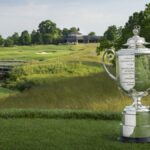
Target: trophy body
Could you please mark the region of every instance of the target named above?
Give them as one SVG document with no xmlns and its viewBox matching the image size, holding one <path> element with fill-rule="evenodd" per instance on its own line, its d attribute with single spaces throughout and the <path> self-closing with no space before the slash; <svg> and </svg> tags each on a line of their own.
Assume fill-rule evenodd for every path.
<svg viewBox="0 0 150 150">
<path fill-rule="evenodd" d="M 117 81 L 119 87 L 129 96 L 133 99 L 133 104 L 130 106 L 126 106 L 122 114 L 122 123 L 120 124 L 121 130 L 121 135 L 120 139 L 123 141 L 144 142 L 150 142 L 150 108 L 147 106 L 142 106 L 141 101 L 142 97 L 147 96 L 150 89 L 150 49 L 146 48 L 144 45 L 148 44 L 145 40 L 145 39 L 139 36 L 139 30 L 140 30 L 139 26 L 136 26 L 134 30 L 133 29 L 134 36 L 128 40 L 126 46 L 128 46 L 128 48 L 126 49 L 122 49 L 115 53 L 116 59 L 116 77 L 111 74 L 108 70 L 104 63 L 103 65 L 106 71 L 113 79 Z M 105 56 L 111 52 L 111 50 L 109 50 L 104 53 L 103 59 L 104 61 Z"/>
<path fill-rule="evenodd" d="M 132 50 L 131 49 L 129 53 L 125 53 L 128 51 L 126 50 L 121 50 L 119 53 L 118 51 L 116 60 L 117 68 L 117 78 L 118 84 L 124 92 L 126 92 L 133 100 L 133 104 L 130 106 L 126 106 L 122 114 L 122 123 L 120 124 L 121 128 L 121 140 L 125 141 L 146 142 L 150 142 L 150 111 L 149 107 L 143 106 L 141 103 L 141 98 L 147 95 L 148 95 L 148 91 L 150 86 L 150 50 L 149 50 L 145 48 L 141 48 L 137 50 Z"/>
</svg>

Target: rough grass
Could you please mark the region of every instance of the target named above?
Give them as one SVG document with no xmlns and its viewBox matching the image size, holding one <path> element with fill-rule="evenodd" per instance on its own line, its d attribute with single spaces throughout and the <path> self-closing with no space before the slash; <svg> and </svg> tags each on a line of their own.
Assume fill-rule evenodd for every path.
<svg viewBox="0 0 150 150">
<path fill-rule="evenodd" d="M 68 110 L 55 109 L 49 110 L 43 109 L 2 109 L 4 110 L 0 110 L 0 118 L 10 119 L 17 118 L 28 118 L 32 119 L 37 118 L 57 119 L 89 119 L 112 120 L 121 120 L 121 115 L 120 113 L 112 112 L 102 112 L 94 111 L 80 110 L 66 109 Z"/>
<path fill-rule="evenodd" d="M 136 150 L 149 150 L 149 144 L 122 143 L 117 140 L 120 131 L 119 126 L 120 121 L 113 121 L 91 120 L 83 120 L 51 119 L 0 119 L 0 134 L 1 132 L 0 140 L 0 150 L 9 150 L 13 149 L 20 150 L 121 150 L 125 150 L 129 149 Z"/>
<path fill-rule="evenodd" d="M 0 98 L 4 98 L 10 96 L 10 95 L 15 93 L 16 92 L 5 88 L 0 87 Z"/>
<path fill-rule="evenodd" d="M 56 46 L 52 45 L 44 46 L 17 47 L 11 48 L 6 48 L 2 49 L 3 54 L 0 58 L 4 60 L 4 56 L 9 58 L 8 54 L 22 50 L 21 54 L 16 54 L 16 58 L 19 59 L 23 56 L 25 60 L 31 59 L 32 61 L 21 67 L 17 67 L 13 69 L 9 76 L 9 79 L 4 86 L 11 89 L 17 89 L 21 91 L 12 95 L 3 98 L 3 95 L 0 99 L 0 108 L 17 108 L 56 109 L 83 109 L 101 111 L 114 111 L 118 112 L 123 110 L 124 106 L 132 104 L 132 101 L 124 94 L 118 90 L 116 83 L 109 78 L 100 65 L 100 56 L 96 56 L 95 52 L 96 46 L 95 44 L 83 44 L 79 45 L 62 45 Z M 39 56 L 45 59 L 42 61 L 38 61 L 36 53 L 36 57 L 32 54 L 40 51 L 54 51 L 58 55 L 53 54 L 49 56 L 45 55 Z M 146 103 L 149 104 L 149 96 L 145 100 Z M 6 52 L 5 54 L 4 49 Z"/>
<path fill-rule="evenodd" d="M 51 81 L 51 78 L 46 80 L 41 83 L 41 80 L 37 81 L 36 79 L 30 81 L 34 82 L 34 84 L 32 83 L 34 86 L 22 92 L 15 95 L 13 95 L 7 98 L 1 99 L 0 106 L 0 108 L 51 108 L 53 109 L 57 108 L 64 109 L 84 109 L 95 110 L 108 111 L 106 110 L 115 111 L 121 111 L 123 108 L 127 103 L 131 103 L 127 98 L 127 97 L 120 92 L 117 88 L 117 86 L 113 81 L 109 79 L 105 73 L 100 73 L 98 74 L 94 74 L 89 76 L 77 77 L 70 77 L 53 78 Z"/>
<path fill-rule="evenodd" d="M 95 54 L 96 45 L 78 45 L 74 46 L 64 45 L 56 46 L 52 45 L 44 46 L 17 47 L 0 49 L 0 59 L 25 60 L 29 61 L 28 65 L 23 66 L 21 72 L 15 70 L 19 68 L 15 68 L 4 86 L 7 87 L 22 90 L 21 92 L 12 91 L 4 88 L 0 88 L 0 150 L 9 150 L 13 149 L 20 150 L 96 150 L 123 150 L 130 149 L 135 150 L 140 149 L 145 150 L 149 149 L 149 144 L 120 143 L 117 139 L 119 136 L 119 120 L 121 120 L 121 112 L 124 106 L 131 103 L 131 100 L 117 89 L 117 85 L 111 80 L 99 65 L 99 58 Z M 48 54 L 44 55 L 38 54 L 37 53 L 47 52 Z M 63 64 L 61 67 L 57 64 Z M 148 97 L 144 101 L 148 101 Z M 52 69 L 53 66 L 53 71 L 48 69 Z"/>
</svg>

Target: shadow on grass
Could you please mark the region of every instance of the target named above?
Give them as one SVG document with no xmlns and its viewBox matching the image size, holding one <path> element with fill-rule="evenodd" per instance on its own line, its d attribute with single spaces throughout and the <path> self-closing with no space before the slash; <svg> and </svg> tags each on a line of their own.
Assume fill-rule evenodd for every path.
<svg viewBox="0 0 150 150">
<path fill-rule="evenodd" d="M 91 67 L 100 67 L 101 66 L 99 62 L 93 61 L 68 61 L 71 63 L 79 63 L 80 62 L 84 65 Z"/>
<path fill-rule="evenodd" d="M 100 72 L 102 73 L 93 74 L 89 76 L 63 78 L 55 81 L 51 81 L 54 80 L 49 78 L 47 79 L 39 78 L 38 80 L 32 81 L 33 83 L 33 88 L 31 85 L 31 88 L 24 91 L 18 94 L 10 96 L 0 101 L 0 108 L 54 108 L 85 109 L 89 109 L 93 107 L 98 107 L 92 105 L 98 105 L 99 108 L 101 104 L 102 103 L 113 103 L 113 100 L 117 99 L 121 99 L 121 95 L 117 88 L 117 86 L 115 82 L 111 80 L 105 72 Z"/>
<path fill-rule="evenodd" d="M 104 134 L 102 135 L 103 139 L 108 141 L 109 142 L 114 142 L 121 143 L 120 139 L 119 141 L 120 135 L 116 133 L 114 134 L 115 133 L 111 134 Z M 119 129 L 118 132 L 119 134 Z M 113 129 L 112 128 L 112 130 L 113 130 Z"/>
</svg>

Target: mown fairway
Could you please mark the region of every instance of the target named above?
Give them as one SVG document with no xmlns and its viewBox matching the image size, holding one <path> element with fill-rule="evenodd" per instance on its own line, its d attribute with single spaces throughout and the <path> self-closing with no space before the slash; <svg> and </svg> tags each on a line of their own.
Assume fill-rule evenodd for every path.
<svg viewBox="0 0 150 150">
<path fill-rule="evenodd" d="M 119 121 L 112 121 L 90 120 L 78 120 L 70 119 L 72 120 L 62 119 L 57 120 L 55 119 L 0 119 L 0 149 L 3 150 L 60 150 L 125 150 L 129 149 L 136 150 L 140 149 L 143 150 L 149 150 L 149 144 L 144 144 L 122 143 L 117 140 L 119 136 Z"/>
<path fill-rule="evenodd" d="M 22 46 L 8 47 L 1 47 L 0 50 L 0 59 L 3 60 L 26 60 L 30 61 L 34 60 L 40 61 L 47 60 L 54 57 L 61 56 L 65 54 L 71 53 L 71 52 L 76 49 L 72 49 L 72 46 L 66 45 L 67 46 L 62 45 L 58 46 L 52 45 L 41 45 L 37 46 Z"/>
</svg>

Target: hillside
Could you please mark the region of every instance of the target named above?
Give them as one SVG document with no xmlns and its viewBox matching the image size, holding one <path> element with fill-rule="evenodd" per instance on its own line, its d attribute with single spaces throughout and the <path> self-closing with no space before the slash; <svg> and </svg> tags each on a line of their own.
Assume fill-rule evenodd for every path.
<svg viewBox="0 0 150 150">
<path fill-rule="evenodd" d="M 5 96 L 0 96 L 0 108 L 41 108 L 78 109 L 101 110 L 105 111 L 109 110 L 114 111 L 121 111 L 126 104 L 132 104 L 128 97 L 118 90 L 116 83 L 110 79 L 104 71 L 100 63 L 100 57 L 95 55 L 96 44 L 82 44 L 80 45 L 62 45 L 54 46 L 56 45 L 40 46 L 21 47 L 3 48 L 0 49 L 0 58 L 4 60 L 25 60 L 28 62 L 23 66 L 14 68 L 9 77 L 6 84 L 4 86 L 12 90 L 10 93 Z"/>
</svg>

